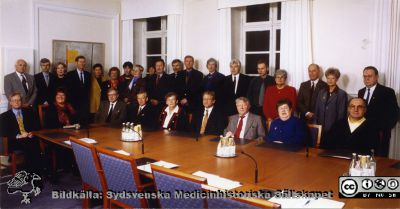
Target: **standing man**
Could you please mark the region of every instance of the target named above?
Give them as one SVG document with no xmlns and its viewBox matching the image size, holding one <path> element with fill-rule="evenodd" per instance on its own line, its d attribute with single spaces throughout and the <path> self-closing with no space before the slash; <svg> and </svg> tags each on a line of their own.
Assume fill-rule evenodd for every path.
<svg viewBox="0 0 400 209">
<path fill-rule="evenodd" d="M 261 116 L 264 120 L 265 122 L 265 118 L 263 112 L 263 107 L 264 97 L 265 91 L 268 86 L 275 85 L 275 81 L 273 77 L 269 75 L 268 76 L 269 71 L 267 61 L 263 59 L 257 61 L 257 71 L 259 75 L 259 76 L 252 79 L 249 85 L 249 87 L 247 92 L 247 96 L 250 101 L 251 105 L 251 112 Z"/>
<path fill-rule="evenodd" d="M 37 94 L 37 90 L 34 78 L 35 77 L 27 73 L 26 74 L 27 69 L 27 65 L 26 61 L 22 59 L 17 59 L 15 66 L 16 71 L 5 76 L 4 79 L 4 90 L 8 100 L 13 93 L 19 93 L 22 98 L 22 107 L 32 107 L 36 99 Z"/>
<path fill-rule="evenodd" d="M 209 74 L 205 76 L 202 82 L 202 84 L 203 92 L 207 91 L 211 91 L 215 92 L 215 97 L 214 99 L 218 100 L 221 96 L 222 93 L 221 90 L 223 83 L 224 78 L 225 76 L 217 71 L 217 62 L 218 61 L 213 58 L 211 58 L 207 60 L 207 68 L 209 72 Z"/>
<path fill-rule="evenodd" d="M 172 62 L 172 65 L 173 73 L 170 74 L 171 81 L 172 91 L 177 92 L 179 91 L 179 82 L 180 77 L 179 74 L 182 70 L 183 69 L 183 65 L 182 61 L 178 59 L 174 59 Z"/>
<path fill-rule="evenodd" d="M 98 111 L 95 116 L 95 123 L 106 123 L 118 125 L 123 123 L 126 120 L 127 112 L 126 104 L 123 102 L 118 100 L 119 95 L 117 90 L 113 88 L 109 88 L 107 92 L 108 101 L 102 101 L 100 104 Z"/>
<path fill-rule="evenodd" d="M 36 101 L 38 105 L 41 105 L 48 106 L 48 104 L 54 101 L 55 92 L 56 88 L 56 84 L 55 82 L 56 78 L 54 74 L 50 73 L 49 72 L 51 65 L 50 60 L 46 58 L 42 58 L 40 61 L 40 65 L 42 72 L 35 74 L 34 76 L 37 89 L 37 99 Z"/>
<path fill-rule="evenodd" d="M 226 116 L 229 116 L 237 113 L 237 110 L 235 106 L 235 100 L 240 97 L 246 97 L 248 88 L 251 79 L 252 78 L 248 76 L 240 73 L 241 67 L 241 62 L 237 59 L 233 59 L 230 63 L 230 67 L 231 75 L 225 76 L 223 83 L 222 90 L 223 95 L 222 96 L 222 102 L 224 106 Z"/>
<path fill-rule="evenodd" d="M 178 76 L 179 76 L 179 85 L 177 91 L 180 98 L 180 104 L 188 113 L 192 113 L 200 108 L 201 104 L 201 85 L 203 77 L 203 74 L 197 70 L 193 68 L 194 63 L 194 59 L 191 55 L 187 55 L 184 59 L 184 64 L 186 68 L 185 70 L 180 72 Z"/>
<path fill-rule="evenodd" d="M 399 109 L 396 98 L 394 90 L 388 87 L 382 85 L 378 83 L 378 77 L 379 79 L 378 71 L 375 67 L 371 66 L 366 66 L 363 71 L 363 78 L 365 87 L 358 91 L 358 97 L 366 99 L 367 105 L 366 120 L 374 120 L 378 125 L 380 136 L 379 142 L 377 142 L 377 155 L 388 157 L 389 149 L 391 134 L 391 130 L 396 124 L 398 119 Z"/>
<path fill-rule="evenodd" d="M 86 59 L 84 56 L 77 56 L 75 60 L 76 70 L 71 71 L 67 73 L 66 77 L 67 91 L 69 100 L 72 105 L 77 112 L 77 115 L 79 123 L 84 125 L 88 123 L 89 113 L 89 94 L 91 82 L 91 76 L 89 72 L 85 71 Z"/>
<path fill-rule="evenodd" d="M 320 67 L 316 64 L 310 64 L 308 68 L 308 73 L 310 80 L 301 83 L 297 98 L 298 104 L 298 111 L 300 115 L 300 118 L 304 118 L 307 122 L 311 122 L 313 120 L 316 101 L 317 96 L 319 91 L 322 89 L 326 89 L 328 87 L 327 86 L 326 82 L 322 81 L 320 78 Z"/>
<path fill-rule="evenodd" d="M 148 92 L 150 101 L 150 104 L 155 107 L 156 107 L 158 113 L 162 111 L 161 110 L 165 105 L 165 98 L 166 94 L 172 90 L 171 81 L 169 75 L 165 73 L 164 68 L 165 68 L 165 64 L 164 60 L 160 59 L 155 62 L 155 67 L 156 73 L 152 75 L 151 76 L 146 84 L 146 88 Z"/>
</svg>

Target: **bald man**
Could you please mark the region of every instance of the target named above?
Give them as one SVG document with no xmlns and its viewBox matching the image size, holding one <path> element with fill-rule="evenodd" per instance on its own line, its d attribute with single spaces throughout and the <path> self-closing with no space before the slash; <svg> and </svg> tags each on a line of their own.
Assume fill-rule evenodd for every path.
<svg viewBox="0 0 400 209">
<path fill-rule="evenodd" d="M 35 77 L 27 73 L 27 62 L 22 59 L 18 59 L 15 64 L 15 72 L 9 74 L 4 77 L 4 90 L 8 99 L 14 93 L 19 93 L 22 98 L 22 107 L 32 107 L 35 101 L 37 94 L 37 90 L 34 78 Z"/>
</svg>

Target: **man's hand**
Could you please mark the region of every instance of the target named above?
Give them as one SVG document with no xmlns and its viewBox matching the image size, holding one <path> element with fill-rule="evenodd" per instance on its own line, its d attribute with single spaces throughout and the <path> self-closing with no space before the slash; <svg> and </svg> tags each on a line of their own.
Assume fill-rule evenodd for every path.
<svg viewBox="0 0 400 209">
<path fill-rule="evenodd" d="M 233 133 L 230 131 L 226 133 L 225 136 L 226 137 L 233 137 Z"/>
<path fill-rule="evenodd" d="M 33 133 L 31 132 L 30 131 L 27 135 L 28 138 L 33 138 Z"/>
<path fill-rule="evenodd" d="M 21 134 L 19 134 L 19 138 L 25 138 L 29 137 L 29 133 L 25 132 L 21 132 Z"/>
</svg>

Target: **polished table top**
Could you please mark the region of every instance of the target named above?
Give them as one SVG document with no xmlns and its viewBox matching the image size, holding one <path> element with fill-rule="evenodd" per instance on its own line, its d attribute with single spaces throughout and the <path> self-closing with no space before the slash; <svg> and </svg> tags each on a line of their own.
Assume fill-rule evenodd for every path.
<svg viewBox="0 0 400 209">
<path fill-rule="evenodd" d="M 179 165 L 178 170 L 188 173 L 192 173 L 199 170 L 218 175 L 222 177 L 238 181 L 245 185 L 240 190 L 271 188 L 279 190 L 287 189 L 311 191 L 334 191 L 333 199 L 345 202 L 345 208 L 400 208 L 400 203 L 399 199 L 338 199 L 338 177 L 347 171 L 350 161 L 343 159 L 324 157 L 319 157 L 318 154 L 321 150 L 310 148 L 309 157 L 306 157 L 305 148 L 297 151 L 289 151 L 257 146 L 260 142 L 254 141 L 241 145 L 237 144 L 236 151 L 238 157 L 230 158 L 223 158 L 215 157 L 217 145 L 216 136 L 202 136 L 197 140 L 193 137 L 173 135 L 165 131 L 144 132 L 144 154 L 142 154 L 142 142 L 121 142 L 121 128 L 115 128 L 98 125 L 90 128 L 89 137 L 97 141 L 97 146 L 121 149 L 132 154 L 135 158 L 146 157 L 169 162 Z M 68 130 L 56 129 L 39 131 L 34 134 L 44 140 L 69 148 L 63 141 L 68 139 L 68 135 L 79 137 L 87 137 L 88 129 L 76 130 Z M 389 167 L 399 161 L 383 158 L 377 158 L 377 176 L 400 176 L 400 170 Z M 255 166 L 249 157 L 241 153 L 242 150 L 255 158 L 258 164 L 259 176 L 258 183 L 254 185 L 254 174 Z M 54 132 L 68 133 L 59 138 Z"/>
</svg>

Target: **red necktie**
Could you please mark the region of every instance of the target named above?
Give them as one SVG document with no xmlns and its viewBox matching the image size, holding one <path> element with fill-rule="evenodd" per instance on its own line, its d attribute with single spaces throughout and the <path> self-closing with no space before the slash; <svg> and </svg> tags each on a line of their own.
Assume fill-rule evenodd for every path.
<svg viewBox="0 0 400 209">
<path fill-rule="evenodd" d="M 240 138 L 240 134 L 242 129 L 243 123 L 243 118 L 246 116 L 240 116 L 240 120 L 234 135 L 235 138 Z"/>
</svg>

